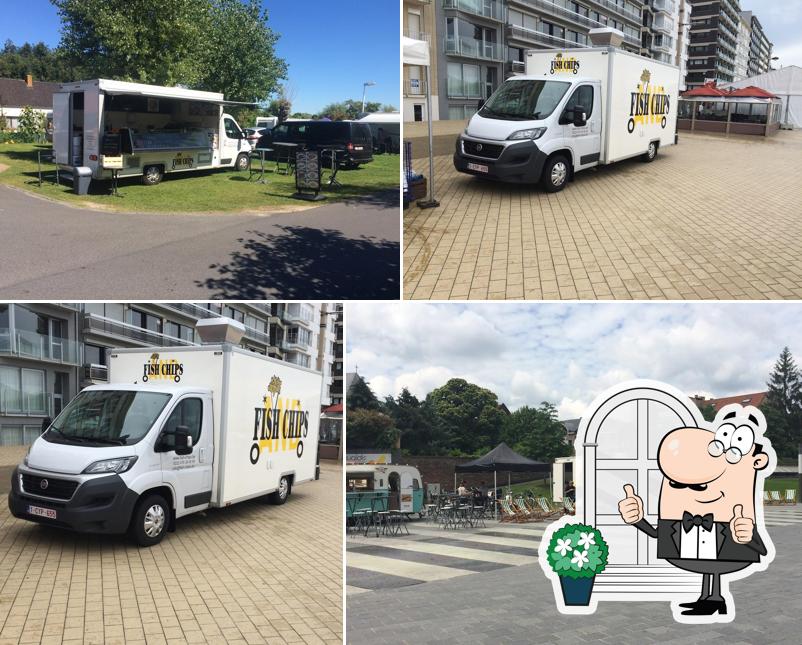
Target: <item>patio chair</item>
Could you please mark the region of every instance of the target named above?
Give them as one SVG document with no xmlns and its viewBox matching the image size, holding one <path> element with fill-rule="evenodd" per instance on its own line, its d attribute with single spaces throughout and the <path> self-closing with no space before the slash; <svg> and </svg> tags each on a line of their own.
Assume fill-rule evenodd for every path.
<svg viewBox="0 0 802 645">
<path fill-rule="evenodd" d="M 556 515 L 561 515 L 564 513 L 564 509 L 553 509 L 550 505 L 548 501 L 545 497 L 538 497 L 537 502 L 544 514 L 544 517 L 552 517 Z"/>
<path fill-rule="evenodd" d="M 783 501 L 778 490 L 771 490 L 770 493 L 771 499 L 771 503 L 776 505 L 781 503 L 782 505 Z"/>
<path fill-rule="evenodd" d="M 763 493 L 763 501 L 764 505 L 769 505 L 773 502 L 771 502 L 771 498 L 768 490 L 764 490 Z"/>
<path fill-rule="evenodd" d="M 500 511 L 500 522 L 518 522 L 525 521 L 517 511 L 513 509 L 509 501 L 502 499 L 497 500 Z"/>
<path fill-rule="evenodd" d="M 525 521 L 534 521 L 540 519 L 539 515 L 533 512 L 533 510 L 528 507 L 523 497 L 517 497 L 513 502 L 515 510 L 516 510 L 524 517 Z"/>
<path fill-rule="evenodd" d="M 563 497 L 563 503 L 566 514 L 575 515 L 576 511 L 574 504 L 569 497 Z"/>
<path fill-rule="evenodd" d="M 785 494 L 785 504 L 797 504 L 797 493 L 796 489 L 786 489 Z"/>
</svg>

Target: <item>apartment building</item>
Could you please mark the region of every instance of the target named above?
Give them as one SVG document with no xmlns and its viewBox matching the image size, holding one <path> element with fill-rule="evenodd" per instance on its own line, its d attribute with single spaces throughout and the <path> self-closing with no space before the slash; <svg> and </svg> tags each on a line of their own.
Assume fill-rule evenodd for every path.
<svg viewBox="0 0 802 645">
<path fill-rule="evenodd" d="M 334 333 L 334 360 L 332 368 L 333 381 L 330 392 L 332 405 L 341 404 L 344 402 L 343 394 L 344 362 L 344 315 L 343 306 L 340 302 L 335 305 L 336 314 L 334 321 L 335 328 Z"/>
<path fill-rule="evenodd" d="M 247 329 L 240 344 L 245 349 L 321 371 L 324 375 L 323 407 L 332 404 L 332 389 L 336 390 L 334 371 L 336 344 L 336 318 L 342 314 L 335 303 L 253 303 L 231 304 L 205 303 L 49 303 L 0 305 L 0 445 L 28 444 L 40 433 L 43 419 L 59 414 L 68 401 L 87 385 L 108 382 L 108 359 L 111 348 L 128 347 L 197 345 L 194 325 L 199 319 L 226 316 L 242 323 Z"/>
<path fill-rule="evenodd" d="M 690 0 L 678 0 L 678 21 L 677 40 L 675 64 L 679 67 L 680 74 L 679 91 L 687 90 L 686 79 L 689 57 L 689 49 L 692 7 Z"/>
<path fill-rule="evenodd" d="M 745 11 L 741 13 L 743 19 L 749 22 L 751 32 L 748 65 L 748 77 L 755 76 L 766 72 L 771 69 L 771 62 L 773 51 L 773 45 L 769 40 L 763 29 L 762 25 L 752 11 Z"/>
<path fill-rule="evenodd" d="M 739 27 L 736 51 L 734 81 L 738 81 L 749 77 L 749 63 L 751 48 L 751 20 L 744 14 L 747 12 L 742 12 L 739 17 Z"/>
<path fill-rule="evenodd" d="M 680 22 L 680 0 L 646 0 L 643 9 L 643 24 L 641 48 L 640 54 L 672 65 L 676 64 L 677 52 L 677 41 Z"/>
<path fill-rule="evenodd" d="M 686 84 L 689 89 L 702 86 L 710 80 L 718 83 L 733 82 L 735 74 L 736 56 L 741 12 L 738 0 L 690 0 L 692 7 L 688 69 L 686 77 Z"/>
<path fill-rule="evenodd" d="M 403 30 L 404 36 L 429 43 L 431 62 L 435 61 L 436 28 L 435 7 L 432 0 L 403 0 Z M 423 121 L 428 119 L 426 112 L 426 80 L 425 69 L 420 66 L 403 65 L 403 121 Z M 439 107 L 437 75 L 432 67 L 430 77 L 431 91 L 432 121 L 439 120 Z"/>
</svg>

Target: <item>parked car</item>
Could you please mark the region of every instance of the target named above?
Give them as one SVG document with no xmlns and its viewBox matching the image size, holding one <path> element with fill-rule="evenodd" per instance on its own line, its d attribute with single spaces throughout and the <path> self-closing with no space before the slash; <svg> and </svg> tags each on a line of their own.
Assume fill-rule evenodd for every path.
<svg viewBox="0 0 802 645">
<path fill-rule="evenodd" d="M 254 128 L 246 128 L 244 131 L 246 140 L 253 146 L 255 146 L 261 137 L 270 128 L 260 127 Z"/>
<path fill-rule="evenodd" d="M 264 133 L 258 142 L 257 147 L 272 148 L 274 143 L 291 143 L 300 144 L 310 151 L 333 146 L 341 148 L 343 152 L 338 152 L 338 164 L 341 168 L 350 169 L 356 168 L 361 164 L 373 161 L 372 148 L 372 132 L 367 124 L 350 121 L 307 121 L 299 120 L 285 122 Z M 321 154 L 323 163 L 328 163 L 330 158 L 326 152 Z M 275 152 L 268 154 L 269 159 L 275 158 Z"/>
</svg>

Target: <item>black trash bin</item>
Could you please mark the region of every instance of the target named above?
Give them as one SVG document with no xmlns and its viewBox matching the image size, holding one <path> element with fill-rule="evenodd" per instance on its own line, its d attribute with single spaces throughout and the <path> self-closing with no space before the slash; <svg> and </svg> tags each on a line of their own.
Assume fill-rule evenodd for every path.
<svg viewBox="0 0 802 645">
<path fill-rule="evenodd" d="M 73 174 L 73 189 L 76 194 L 81 195 L 87 195 L 92 176 L 92 169 L 88 167 L 75 167 Z"/>
</svg>

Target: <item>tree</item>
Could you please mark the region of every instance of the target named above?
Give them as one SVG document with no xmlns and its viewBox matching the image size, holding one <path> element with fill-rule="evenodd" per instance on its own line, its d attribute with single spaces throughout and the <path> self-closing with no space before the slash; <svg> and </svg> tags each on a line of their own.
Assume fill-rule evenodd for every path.
<svg viewBox="0 0 802 645">
<path fill-rule="evenodd" d="M 394 427 L 392 419 L 387 415 L 377 410 L 361 409 L 349 409 L 347 419 L 347 435 L 346 439 L 349 450 L 356 449 L 366 449 L 370 448 L 388 450 L 394 446 L 397 440 L 398 432 Z"/>
<path fill-rule="evenodd" d="M 779 457 L 793 457 L 798 452 L 798 445 L 802 437 L 802 378 L 788 347 L 784 347 L 769 377 L 767 396 L 760 408 L 767 420 L 767 429 L 766 433 Z"/>
<path fill-rule="evenodd" d="M 395 112 L 398 110 L 397 109 L 394 105 L 390 104 L 384 104 L 381 109 L 381 111 L 385 113 L 390 113 Z"/>
<path fill-rule="evenodd" d="M 717 412 L 715 407 L 710 403 L 706 403 L 699 408 L 702 415 L 705 420 L 711 423 L 715 418 Z"/>
<path fill-rule="evenodd" d="M 398 447 L 403 449 L 406 454 L 415 455 L 430 455 L 443 454 L 447 447 L 440 444 L 439 440 L 439 433 L 435 432 L 436 423 L 431 407 L 410 393 L 407 388 L 403 388 L 401 393 L 395 399 L 389 395 L 384 402 L 384 410 L 390 415 L 399 433 L 400 443 Z"/>
<path fill-rule="evenodd" d="M 357 373 L 347 392 L 347 407 L 348 411 L 359 409 L 372 410 L 380 410 L 380 403 L 367 382 Z M 350 418 L 349 416 L 346 423 L 350 424 Z"/>
<path fill-rule="evenodd" d="M 1 105 L 0 106 L 0 132 L 4 132 L 7 128 L 7 120 L 5 116 L 4 111 Z"/>
<path fill-rule="evenodd" d="M 449 380 L 445 385 L 430 392 L 427 401 L 438 418 L 440 428 L 442 435 L 440 439 L 444 444 L 450 446 L 455 454 L 477 455 L 497 445 L 506 416 L 499 408 L 496 394 L 486 389 L 458 378 Z"/>
<path fill-rule="evenodd" d="M 332 103 L 324 107 L 320 112 L 321 115 L 326 115 L 333 120 L 357 120 L 362 113 L 362 104 L 361 100 L 349 99 L 338 103 Z M 379 102 L 366 102 L 365 112 L 378 112 L 383 108 Z"/>
<path fill-rule="evenodd" d="M 15 45 L 11 40 L 7 40 L 0 52 L 0 77 L 22 79 L 29 73 L 33 76 L 34 81 L 64 82 L 73 81 L 81 77 L 80 71 L 69 65 L 63 53 L 59 48 L 51 49 L 42 42 L 32 44 L 27 42 L 19 46 Z"/>
<path fill-rule="evenodd" d="M 46 126 L 46 117 L 43 113 L 28 106 L 24 106 L 21 111 L 17 131 L 21 137 L 29 141 L 37 141 L 45 134 Z"/>
<path fill-rule="evenodd" d="M 525 406 L 512 413 L 508 419 L 503 436 L 508 445 L 521 454 L 531 459 L 551 463 L 556 458 L 571 455 L 571 446 L 565 441 L 566 435 L 565 429 L 558 419 L 556 407 L 544 401 L 539 408 Z"/>
</svg>

